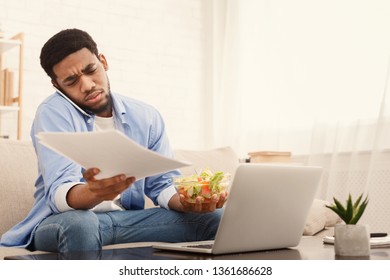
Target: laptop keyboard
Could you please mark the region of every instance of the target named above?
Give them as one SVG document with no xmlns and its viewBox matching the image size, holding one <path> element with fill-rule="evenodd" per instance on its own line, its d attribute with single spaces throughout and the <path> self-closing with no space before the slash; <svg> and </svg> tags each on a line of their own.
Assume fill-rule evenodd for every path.
<svg viewBox="0 0 390 280">
<path fill-rule="evenodd" d="M 194 245 L 188 245 L 185 247 L 192 248 L 199 248 L 212 249 L 213 245 L 214 244 L 198 244 Z"/>
</svg>

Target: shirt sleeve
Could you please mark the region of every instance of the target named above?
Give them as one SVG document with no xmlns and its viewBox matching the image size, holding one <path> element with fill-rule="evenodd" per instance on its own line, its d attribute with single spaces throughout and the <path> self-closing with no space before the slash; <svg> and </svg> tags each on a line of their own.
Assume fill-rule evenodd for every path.
<svg viewBox="0 0 390 280">
<path fill-rule="evenodd" d="M 158 204 L 162 207 L 166 209 L 170 209 L 169 208 L 168 204 L 170 199 L 176 194 L 176 190 L 174 186 L 172 184 L 171 186 L 162 190 L 157 198 Z"/>
<path fill-rule="evenodd" d="M 60 212 L 64 212 L 72 210 L 74 210 L 73 208 L 68 205 L 66 197 L 69 190 L 74 186 L 78 184 L 80 184 L 80 182 L 74 183 L 76 182 L 68 182 L 70 183 L 65 183 L 59 186 L 57 189 L 55 196 L 55 203 L 57 208 Z"/>
<path fill-rule="evenodd" d="M 87 131 L 87 128 L 84 123 L 83 117 L 77 115 L 76 109 L 67 107 L 63 104 L 59 102 L 51 104 L 44 103 L 38 108 L 34 122 L 31 131 L 31 137 L 36 151 L 38 162 L 39 176 L 36 182 L 37 196 L 45 199 L 46 206 L 50 207 L 53 213 L 63 212 L 57 208 L 57 204 L 62 206 L 62 210 L 69 209 L 63 202 L 65 201 L 67 192 L 71 187 L 80 182 L 85 182 L 82 176 L 83 168 L 78 164 L 48 148 L 41 143 L 37 137 L 40 132 L 64 132 Z M 57 196 L 57 189 L 65 184 L 64 189 L 59 191 Z M 76 121 L 80 119 L 78 123 Z"/>
</svg>

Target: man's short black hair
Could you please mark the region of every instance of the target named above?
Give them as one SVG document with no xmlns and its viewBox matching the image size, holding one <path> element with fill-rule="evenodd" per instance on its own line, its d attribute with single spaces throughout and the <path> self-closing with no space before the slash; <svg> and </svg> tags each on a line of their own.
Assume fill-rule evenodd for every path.
<svg viewBox="0 0 390 280">
<path fill-rule="evenodd" d="M 78 29 L 67 29 L 63 30 L 56 34 L 47 41 L 42 48 L 40 56 L 40 61 L 41 65 L 44 70 L 53 81 L 56 77 L 53 71 L 53 67 L 67 56 L 84 48 L 86 48 L 98 57 L 98 52 L 97 45 L 90 35 L 86 32 Z"/>
</svg>

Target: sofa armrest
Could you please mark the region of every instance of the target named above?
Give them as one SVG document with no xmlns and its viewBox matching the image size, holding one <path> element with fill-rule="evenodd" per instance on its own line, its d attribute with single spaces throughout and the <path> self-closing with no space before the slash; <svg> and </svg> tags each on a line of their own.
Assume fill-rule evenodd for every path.
<svg viewBox="0 0 390 280">
<path fill-rule="evenodd" d="M 2 213 L 0 220 L 0 236 L 13 226 L 23 219 L 31 209 L 34 201 L 33 192 L 34 194 L 34 184 L 37 174 L 37 161 L 35 152 L 31 141 L 23 141 L 8 139 L 6 140 L 0 139 L 0 213 Z"/>
<path fill-rule="evenodd" d="M 306 222 L 303 235 L 312 236 L 322 231 L 326 228 L 331 228 L 342 220 L 331 210 L 324 206 L 329 205 L 329 202 L 319 199 L 315 199 L 311 207 L 310 211 L 306 220 Z"/>
</svg>

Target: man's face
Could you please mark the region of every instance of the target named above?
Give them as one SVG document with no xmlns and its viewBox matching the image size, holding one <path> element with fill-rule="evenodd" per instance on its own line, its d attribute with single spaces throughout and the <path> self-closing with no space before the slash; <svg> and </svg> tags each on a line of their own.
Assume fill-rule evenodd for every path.
<svg viewBox="0 0 390 280">
<path fill-rule="evenodd" d="M 109 92 L 109 82 L 105 71 L 108 70 L 108 65 L 104 55 L 101 54 L 97 57 L 87 49 L 85 48 L 69 55 L 53 67 L 53 70 L 57 78 L 52 81 L 53 85 L 63 92 L 65 94 L 76 104 L 83 109 L 92 112 L 98 116 L 105 117 L 110 117 L 112 114 L 112 107 L 111 98 Z"/>
</svg>

